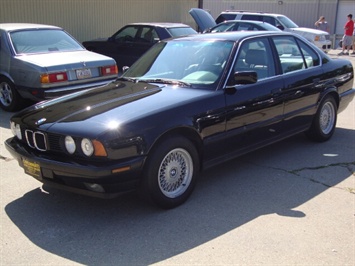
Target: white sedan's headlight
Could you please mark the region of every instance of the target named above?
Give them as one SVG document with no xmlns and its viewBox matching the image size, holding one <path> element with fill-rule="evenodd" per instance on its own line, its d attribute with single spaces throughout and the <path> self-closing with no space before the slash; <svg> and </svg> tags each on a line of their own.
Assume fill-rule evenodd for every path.
<svg viewBox="0 0 355 266">
<path fill-rule="evenodd" d="M 65 145 L 66 149 L 68 152 L 68 153 L 72 154 L 74 153 L 76 149 L 76 145 L 74 139 L 70 136 L 66 136 L 65 139 Z"/>
<path fill-rule="evenodd" d="M 86 138 L 84 138 L 81 142 L 81 148 L 83 152 L 86 156 L 90 156 L 92 155 L 94 151 L 94 147 L 92 141 Z"/>
</svg>

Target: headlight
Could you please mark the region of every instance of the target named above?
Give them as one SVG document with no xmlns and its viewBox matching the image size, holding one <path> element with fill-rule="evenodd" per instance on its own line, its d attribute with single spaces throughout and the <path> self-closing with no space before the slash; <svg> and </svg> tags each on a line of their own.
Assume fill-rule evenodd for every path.
<svg viewBox="0 0 355 266">
<path fill-rule="evenodd" d="M 92 155 L 94 151 L 94 147 L 92 142 L 89 139 L 85 138 L 81 141 L 81 148 L 83 152 L 86 156 L 90 156 Z"/>
<path fill-rule="evenodd" d="M 70 136 L 66 136 L 65 139 L 65 145 L 66 149 L 68 152 L 68 153 L 72 154 L 74 153 L 76 149 L 76 145 L 74 139 Z"/>
<path fill-rule="evenodd" d="M 14 136 L 15 135 L 18 139 L 22 140 L 22 135 L 20 125 L 13 122 L 10 123 L 11 130 Z"/>
</svg>

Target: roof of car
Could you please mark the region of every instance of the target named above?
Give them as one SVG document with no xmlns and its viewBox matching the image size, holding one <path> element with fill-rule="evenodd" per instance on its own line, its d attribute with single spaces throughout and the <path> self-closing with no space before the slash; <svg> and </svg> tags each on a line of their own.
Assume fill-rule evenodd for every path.
<svg viewBox="0 0 355 266">
<path fill-rule="evenodd" d="M 268 22 L 253 20 L 227 20 L 222 22 L 219 24 L 226 23 L 235 23 L 240 22 L 244 23 L 259 24 L 264 24 Z M 219 25 L 218 23 L 217 25 Z"/>
<path fill-rule="evenodd" d="M 159 27 L 171 28 L 176 27 L 189 27 L 191 26 L 182 23 L 166 22 L 142 22 L 138 23 L 130 23 L 126 25 L 145 25 Z"/>
<path fill-rule="evenodd" d="M 282 16 L 284 15 L 274 13 L 259 11 L 255 11 L 239 10 L 228 10 L 221 12 L 221 14 L 230 13 L 239 13 L 256 14 L 263 15 L 278 16 Z"/>
<path fill-rule="evenodd" d="M 294 34 L 286 32 L 280 31 L 236 31 L 232 32 L 224 32 L 212 33 L 200 34 L 192 35 L 184 37 L 180 37 L 174 40 L 187 40 L 185 39 L 192 40 L 220 40 L 237 41 L 248 37 L 257 36 L 261 36 L 280 35 L 295 36 Z"/>
<path fill-rule="evenodd" d="M 10 31 L 22 29 L 33 29 L 44 28 L 48 28 L 61 29 L 60 27 L 49 25 L 40 24 L 24 23 L 0 23 L 0 29 L 7 31 Z"/>
</svg>

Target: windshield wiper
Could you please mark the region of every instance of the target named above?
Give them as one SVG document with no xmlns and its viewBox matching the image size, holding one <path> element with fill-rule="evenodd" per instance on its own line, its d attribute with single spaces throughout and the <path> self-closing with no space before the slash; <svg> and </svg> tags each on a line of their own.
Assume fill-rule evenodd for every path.
<svg viewBox="0 0 355 266">
<path fill-rule="evenodd" d="M 158 78 L 156 79 L 138 79 L 137 82 L 154 83 L 159 83 L 173 85 L 183 86 L 187 87 L 191 87 L 191 84 L 180 80 L 176 80 L 164 79 Z"/>
</svg>

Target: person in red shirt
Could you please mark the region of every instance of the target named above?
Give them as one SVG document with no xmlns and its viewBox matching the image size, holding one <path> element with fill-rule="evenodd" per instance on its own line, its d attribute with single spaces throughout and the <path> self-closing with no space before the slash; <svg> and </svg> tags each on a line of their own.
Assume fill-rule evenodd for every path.
<svg viewBox="0 0 355 266">
<path fill-rule="evenodd" d="M 352 19 L 352 14 L 349 14 L 347 17 L 347 21 L 344 27 L 344 35 L 342 39 L 342 52 L 341 52 L 337 55 L 349 55 L 350 49 L 351 45 L 352 47 L 353 38 L 354 26 L 354 22 Z M 347 52 L 344 51 L 347 50 Z"/>
</svg>

